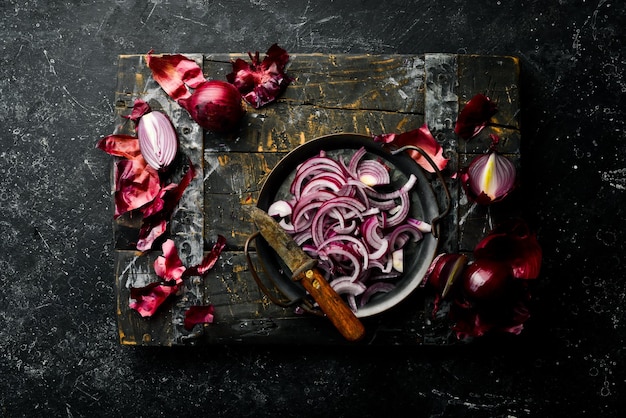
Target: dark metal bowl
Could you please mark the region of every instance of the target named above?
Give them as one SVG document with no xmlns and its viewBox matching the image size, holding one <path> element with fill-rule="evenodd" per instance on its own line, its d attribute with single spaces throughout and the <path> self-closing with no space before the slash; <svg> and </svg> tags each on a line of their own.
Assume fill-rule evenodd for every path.
<svg viewBox="0 0 626 418">
<path fill-rule="evenodd" d="M 391 169 L 391 180 L 394 188 L 398 188 L 406 182 L 410 174 L 414 174 L 418 180 L 410 194 L 410 216 L 429 222 L 438 219 L 440 214 L 439 206 L 433 189 L 422 168 L 405 153 L 393 155 L 370 137 L 364 135 L 343 133 L 324 136 L 311 140 L 296 148 L 284 157 L 272 171 L 264 183 L 259 196 L 257 207 L 267 211 L 272 202 L 290 197 L 289 187 L 294 177 L 295 171 L 299 164 L 323 150 L 330 156 L 335 158 L 341 156 L 347 161 L 356 150 L 365 147 L 368 157 L 382 159 Z M 403 300 L 420 285 L 437 251 L 437 237 L 433 234 L 424 234 L 423 239 L 407 248 L 404 255 L 404 273 L 396 282 L 396 288 L 385 294 L 376 294 L 355 314 L 359 317 L 365 317 L 381 313 L 393 307 Z M 301 285 L 292 281 L 289 272 L 268 244 L 260 238 L 256 243 L 257 252 L 265 271 L 284 296 L 293 301 L 302 299 L 306 294 Z"/>
</svg>

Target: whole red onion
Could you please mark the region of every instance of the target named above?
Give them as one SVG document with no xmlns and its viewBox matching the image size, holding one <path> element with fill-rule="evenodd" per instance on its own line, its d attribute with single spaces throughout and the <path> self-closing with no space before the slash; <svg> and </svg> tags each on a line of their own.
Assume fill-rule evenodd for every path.
<svg viewBox="0 0 626 418">
<path fill-rule="evenodd" d="M 179 99 L 179 103 L 186 109 L 194 120 L 202 127 L 213 132 L 222 133 L 228 132 L 234 129 L 245 113 L 242 103 L 242 97 L 236 87 L 229 83 L 218 80 L 211 80 L 200 84 L 189 98 Z"/>
<path fill-rule="evenodd" d="M 492 301 L 501 297 L 505 294 L 510 278 L 510 268 L 508 264 L 499 261 L 488 259 L 478 259 L 467 267 L 464 273 L 463 280 L 464 290 L 467 297 L 476 301 Z"/>
</svg>

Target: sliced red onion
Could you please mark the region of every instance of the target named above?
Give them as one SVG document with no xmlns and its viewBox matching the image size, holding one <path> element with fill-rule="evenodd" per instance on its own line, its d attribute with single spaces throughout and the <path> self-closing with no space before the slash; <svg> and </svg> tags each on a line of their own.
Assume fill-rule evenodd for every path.
<svg viewBox="0 0 626 418">
<path fill-rule="evenodd" d="M 402 248 L 395 250 L 392 253 L 392 263 L 393 269 L 401 273 L 404 272 L 404 251 Z"/>
<path fill-rule="evenodd" d="M 346 172 L 339 162 L 320 155 L 320 156 L 310 158 L 300 166 L 291 185 L 290 191 L 297 200 L 302 196 L 302 183 L 311 178 L 316 178 L 323 174 L 331 173 L 340 176 L 345 180 Z"/>
<path fill-rule="evenodd" d="M 326 173 L 322 175 L 313 179 L 303 186 L 300 192 L 303 196 L 317 191 L 324 190 L 335 192 L 339 191 L 345 182 L 345 177 L 342 176 L 335 173 Z"/>
<path fill-rule="evenodd" d="M 367 287 L 363 284 L 359 282 L 354 282 L 348 276 L 343 278 L 339 278 L 334 280 L 331 285 L 335 291 L 339 294 L 350 294 L 356 297 L 366 291 Z"/>
<path fill-rule="evenodd" d="M 410 176 L 404 184 L 395 190 L 382 192 L 372 185 L 389 185 L 388 167 L 379 160 L 366 158 L 366 148 L 359 148 L 347 163 L 330 157 L 323 151 L 299 165 L 290 187 L 293 200 L 278 201 L 271 205 L 269 210 L 305 251 L 319 260 L 319 268 L 327 274 L 329 282 L 340 291 L 354 310 L 365 304 L 374 293 L 391 291 L 395 284 L 380 280 L 397 280 L 404 268 L 404 248 L 408 241 L 418 241 L 426 233 L 430 233 L 430 224 L 407 216 L 410 210 L 409 192 L 417 182 L 416 176 Z M 363 294 L 373 286 L 364 301 Z M 365 179 L 370 185 L 363 183 L 363 175 L 371 177 Z"/>
<path fill-rule="evenodd" d="M 373 160 L 364 160 L 357 165 L 357 175 L 359 180 L 367 186 L 373 186 L 390 184 L 389 170 L 383 165 Z"/>
<path fill-rule="evenodd" d="M 367 189 L 366 192 L 371 198 L 379 200 L 385 200 L 394 199 L 400 197 L 400 195 L 404 193 L 408 193 L 413 187 L 417 181 L 416 175 L 411 174 L 408 179 L 406 183 L 400 188 L 392 192 L 384 193 L 378 192 L 371 189 Z"/>
<path fill-rule="evenodd" d="M 348 163 L 347 169 L 350 175 L 354 178 L 358 178 L 359 176 L 358 177 L 357 167 L 361 160 L 366 154 L 366 149 L 363 147 L 355 151 Z"/>
<path fill-rule="evenodd" d="M 271 204 L 267 212 L 271 216 L 277 216 L 281 218 L 287 217 L 292 214 L 293 207 L 287 202 L 283 200 L 279 200 Z"/>
<path fill-rule="evenodd" d="M 395 285 L 391 283 L 385 282 L 378 282 L 371 285 L 365 290 L 361 296 L 360 302 L 359 306 L 362 307 L 366 305 L 369 301 L 372 296 L 377 293 L 387 293 L 395 289 Z"/>
</svg>

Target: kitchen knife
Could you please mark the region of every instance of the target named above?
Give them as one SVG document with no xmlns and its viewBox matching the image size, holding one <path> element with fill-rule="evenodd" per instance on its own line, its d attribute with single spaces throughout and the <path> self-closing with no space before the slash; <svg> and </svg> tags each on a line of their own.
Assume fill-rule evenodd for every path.
<svg viewBox="0 0 626 418">
<path fill-rule="evenodd" d="M 326 315 L 341 334 L 349 341 L 356 341 L 362 338 L 365 332 L 364 326 L 351 310 L 325 279 L 316 267 L 317 261 L 306 254 L 276 221 L 264 211 L 258 207 L 248 206 L 252 219 L 262 236 L 292 272 L 292 280 L 300 282 L 317 303 L 322 311 Z"/>
</svg>

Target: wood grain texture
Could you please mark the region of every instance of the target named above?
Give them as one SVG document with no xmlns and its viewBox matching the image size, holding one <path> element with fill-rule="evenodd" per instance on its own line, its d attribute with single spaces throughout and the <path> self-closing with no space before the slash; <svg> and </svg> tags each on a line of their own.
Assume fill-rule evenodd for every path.
<svg viewBox="0 0 626 418">
<path fill-rule="evenodd" d="M 503 137 L 502 151 L 520 166 L 520 147 L 518 65 L 516 58 L 449 54 L 401 55 L 292 54 L 287 72 L 294 80 L 278 101 L 258 110 L 249 107 L 237 131 L 224 135 L 199 131 L 179 107 L 163 96 L 152 80 L 140 56 L 121 56 L 115 109 L 119 115 L 129 112 L 134 98 L 141 97 L 170 114 L 183 138 L 185 153 L 190 155 L 202 175 L 194 181 L 182 209 L 176 215 L 172 228 L 185 264 L 198 259 L 202 250 L 208 251 L 218 234 L 226 236 L 228 244 L 217 264 L 206 276 L 188 282 L 185 289 L 157 317 L 145 319 L 128 309 L 128 290 L 131 285 L 157 279 L 150 274 L 150 261 L 156 254 L 138 254 L 131 249 L 141 220 L 125 216 L 115 222 L 116 284 L 120 341 L 125 344 L 158 345 L 200 344 L 347 344 L 326 319 L 296 313 L 294 309 L 277 307 L 260 291 L 251 276 L 243 251 L 245 241 L 253 231 L 252 223 L 245 215 L 241 205 L 255 205 L 264 181 L 281 158 L 297 146 L 322 135 L 341 132 L 359 133 L 368 135 L 408 131 L 427 124 L 450 159 L 444 181 L 451 194 L 451 212 L 442 226 L 441 252 L 469 252 L 495 222 L 516 213 L 515 200 L 488 208 L 479 207 L 468 200 L 453 173 L 487 150 L 490 132 Z M 446 345 L 455 343 L 444 310 L 435 318 L 431 317 L 433 301 L 426 291 L 419 290 L 387 313 L 363 319 L 367 336 L 358 344 L 403 345 Z M 498 126 L 487 127 L 477 138 L 468 141 L 459 139 L 452 130 L 459 111 L 475 93 L 485 93 L 498 103 L 499 112 L 494 119 Z M 189 304 L 215 305 L 215 323 L 187 332 L 181 329 L 182 313 Z M 192 56 L 203 65 L 204 75 L 210 79 L 224 79 L 231 70 L 230 59 L 248 57 L 236 54 L 207 54 Z M 445 203 L 442 184 L 432 175 L 432 184 L 442 207 Z M 253 262 L 262 276 L 262 267 L 252 251 Z M 118 131 L 129 132 L 130 124 L 121 124 Z"/>
<path fill-rule="evenodd" d="M 116 92 L 116 112 L 120 120 L 131 112 L 135 99 L 140 98 L 147 102 L 154 111 L 162 111 L 168 115 L 176 129 L 179 143 L 179 151 L 168 176 L 167 183 L 178 183 L 189 166 L 193 163 L 196 174 L 181 199 L 168 225 L 168 235 L 176 244 L 181 259 L 186 266 L 199 265 L 204 253 L 204 216 L 203 131 L 178 104 L 169 99 L 157 83 L 153 80 L 142 56 L 120 57 L 118 84 Z M 183 328 L 185 310 L 190 306 L 201 304 L 203 299 L 203 287 L 192 280 L 185 281 L 175 302 L 153 318 L 145 319 L 128 309 L 129 287 L 140 287 L 159 280 L 152 267 L 153 258 L 160 248 L 153 248 L 154 253 L 142 254 L 131 250 L 135 247 L 142 218 L 135 213 L 129 213 L 114 221 L 117 306 L 120 340 L 123 344 L 166 345 L 180 344 L 190 333 Z M 135 134 L 133 123 L 127 120 L 118 127 L 117 133 Z M 201 64 L 203 56 L 197 54 L 188 56 Z"/>
</svg>

